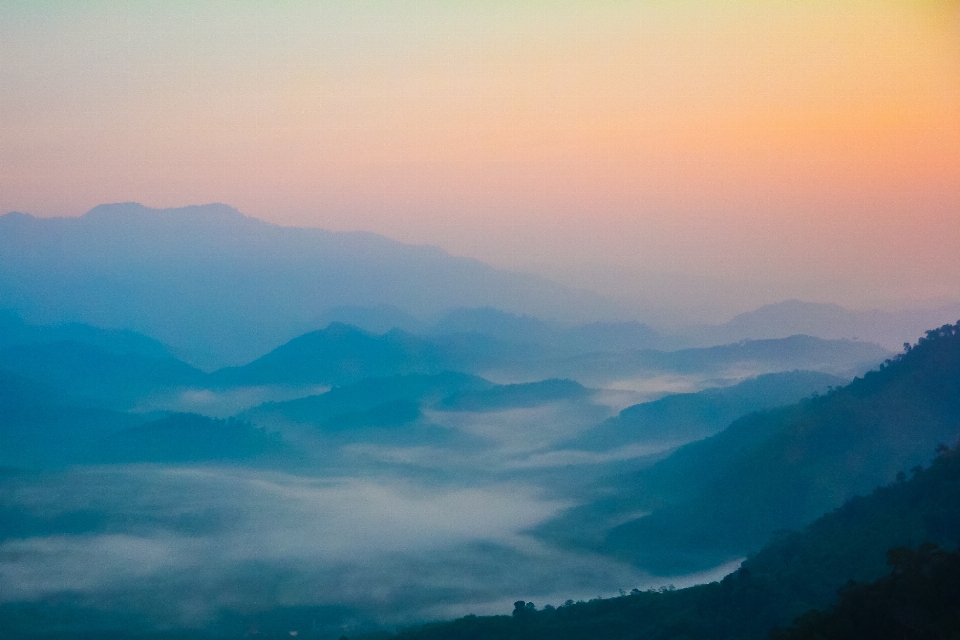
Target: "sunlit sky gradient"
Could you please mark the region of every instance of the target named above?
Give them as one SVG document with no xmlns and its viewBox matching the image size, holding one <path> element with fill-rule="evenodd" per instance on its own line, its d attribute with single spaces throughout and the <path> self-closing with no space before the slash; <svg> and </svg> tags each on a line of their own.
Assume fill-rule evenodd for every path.
<svg viewBox="0 0 960 640">
<path fill-rule="evenodd" d="M 5 2 L 0 5 L 0 211 L 19 210 L 39 215 L 78 215 L 99 203 L 133 200 L 160 207 L 219 201 L 266 220 L 340 230 L 369 229 L 406 242 L 429 243 L 500 266 L 531 271 L 621 297 L 640 310 L 663 306 L 709 317 L 791 297 L 861 306 L 900 304 L 930 298 L 960 298 L 960 1 L 848 1 L 413 1 L 386 2 Z"/>
</svg>

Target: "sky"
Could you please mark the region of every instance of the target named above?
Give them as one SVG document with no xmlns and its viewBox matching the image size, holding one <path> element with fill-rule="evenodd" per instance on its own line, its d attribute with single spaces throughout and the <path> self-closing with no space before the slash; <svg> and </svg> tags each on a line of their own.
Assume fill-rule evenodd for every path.
<svg viewBox="0 0 960 640">
<path fill-rule="evenodd" d="M 252 216 L 280 224 L 378 232 L 404 242 L 433 245 L 501 267 L 534 272 L 616 297 L 639 310 L 673 306 L 696 320 L 790 298 L 836 302 L 852 307 L 893 306 L 960 298 L 960 6 L 958 0 L 730 0 L 458 0 L 315 2 L 8 2 L 0 3 L 0 212 L 19 210 L 42 216 L 76 216 L 103 202 L 135 201 L 158 208 L 222 201 Z"/>
</svg>

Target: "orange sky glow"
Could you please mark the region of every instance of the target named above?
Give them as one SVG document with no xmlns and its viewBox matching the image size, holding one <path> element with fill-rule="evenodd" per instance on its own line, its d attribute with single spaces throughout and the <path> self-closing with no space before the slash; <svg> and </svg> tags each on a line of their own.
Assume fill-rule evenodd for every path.
<svg viewBox="0 0 960 640">
<path fill-rule="evenodd" d="M 407 242 L 432 244 L 500 266 L 536 272 L 618 297 L 634 309 L 667 304 L 709 317 L 791 297 L 861 306 L 905 304 L 915 300 L 960 298 L 960 1 L 711 1 L 703 0 L 466 2 L 370 0 L 346 3 L 10 2 L 0 7 L 0 212 L 19 210 L 39 215 L 78 215 L 98 203 L 134 200 L 156 207 L 223 201 L 252 216 L 284 224 L 373 231 Z"/>
</svg>

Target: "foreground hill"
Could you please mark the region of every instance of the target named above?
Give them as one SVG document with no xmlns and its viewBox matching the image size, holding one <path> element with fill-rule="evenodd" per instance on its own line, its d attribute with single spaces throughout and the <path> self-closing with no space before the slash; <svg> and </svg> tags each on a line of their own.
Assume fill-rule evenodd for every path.
<svg viewBox="0 0 960 640">
<path fill-rule="evenodd" d="M 888 554 L 888 562 L 893 568 L 892 573 L 870 585 L 850 584 L 841 591 L 839 603 L 826 612 L 812 611 L 801 617 L 790 629 L 774 631 L 772 640 L 893 640 L 933 638 L 946 640 L 957 637 L 960 632 L 960 552 L 949 553 L 932 544 L 925 544 L 916 551 L 905 548 L 892 549 Z"/>
<path fill-rule="evenodd" d="M 836 591 L 850 580 L 873 581 L 887 573 L 887 550 L 899 547 L 915 548 L 927 542 L 954 549 L 960 533 L 960 450 L 943 451 L 929 469 L 915 469 L 910 480 L 903 480 L 853 500 L 798 532 L 782 536 L 743 563 L 741 568 L 719 582 L 680 590 L 636 591 L 623 597 L 574 603 L 540 609 L 519 600 L 512 616 L 466 617 L 459 620 L 410 628 L 395 634 L 380 634 L 363 638 L 397 638 L 401 640 L 531 640 L 545 638 L 560 640 L 677 640 L 692 638 L 705 640 L 764 639 L 774 627 L 786 625 L 809 609 L 827 607 L 836 600 Z"/>
<path fill-rule="evenodd" d="M 572 309 L 590 319 L 615 312 L 611 305 L 593 294 L 574 291 L 538 277 L 498 270 L 476 260 L 453 257 L 436 248 L 406 245 L 371 233 L 336 233 L 318 229 L 282 227 L 246 217 L 230 207 L 217 204 L 160 210 L 133 203 L 102 205 L 80 217 L 40 219 L 19 213 L 0 216 L 0 298 L 29 318 L 51 323 L 69 319 L 105 326 L 135 329 L 164 341 L 191 362 L 208 369 L 245 362 L 314 326 L 325 312 L 336 307 L 390 305 L 415 316 L 427 316 L 457 307 L 492 306 L 515 312 L 567 317 Z"/>
</svg>

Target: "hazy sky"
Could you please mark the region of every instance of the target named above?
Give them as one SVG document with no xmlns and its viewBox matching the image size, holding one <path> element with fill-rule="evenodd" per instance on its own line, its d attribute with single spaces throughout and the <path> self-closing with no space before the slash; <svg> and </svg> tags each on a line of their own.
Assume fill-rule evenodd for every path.
<svg viewBox="0 0 960 640">
<path fill-rule="evenodd" d="M 530 270 L 634 299 L 735 307 L 793 297 L 865 305 L 960 295 L 960 3 L 955 0 L 606 1 L 184 2 L 30 2 L 0 4 L 0 211 L 21 210 L 40 215 L 79 215 L 98 203 L 134 200 L 156 207 L 222 201 L 257 217 L 278 223 L 376 231 L 406 242 L 429 243 L 500 266 Z"/>
</svg>

